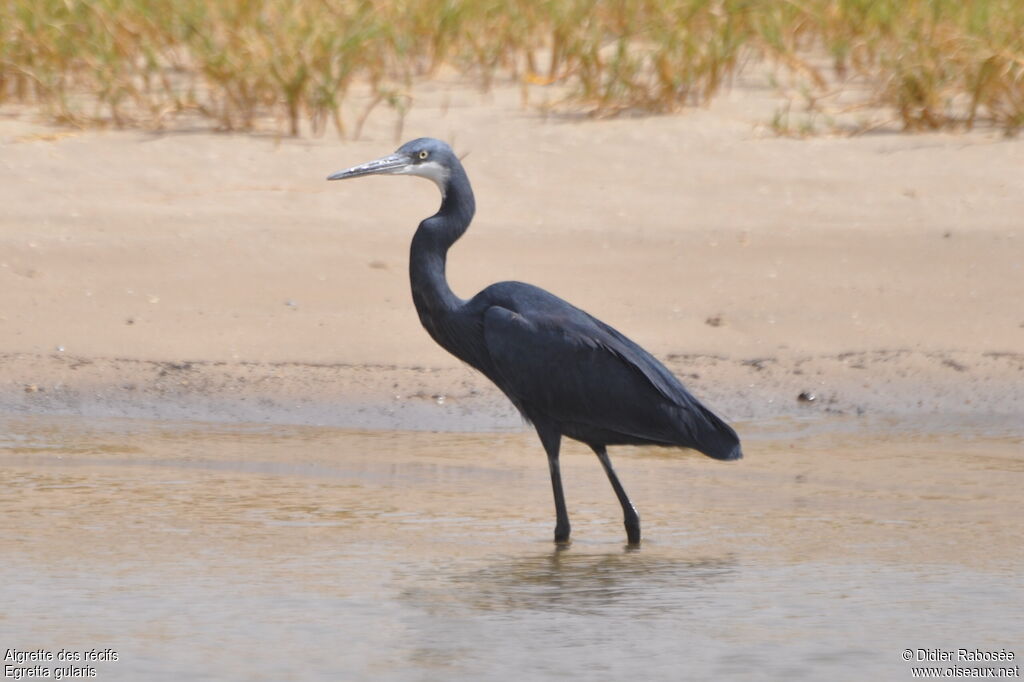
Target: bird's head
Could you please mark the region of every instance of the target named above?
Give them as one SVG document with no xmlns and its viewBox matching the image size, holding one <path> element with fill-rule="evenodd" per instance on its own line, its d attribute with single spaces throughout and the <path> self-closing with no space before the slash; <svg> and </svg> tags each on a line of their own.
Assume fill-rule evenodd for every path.
<svg viewBox="0 0 1024 682">
<path fill-rule="evenodd" d="M 397 175 L 401 174 L 420 176 L 434 181 L 444 195 L 453 169 L 460 163 L 449 145 L 442 141 L 431 138 L 419 138 L 403 144 L 395 153 L 330 175 L 327 180 L 331 181 L 378 174 Z"/>
</svg>

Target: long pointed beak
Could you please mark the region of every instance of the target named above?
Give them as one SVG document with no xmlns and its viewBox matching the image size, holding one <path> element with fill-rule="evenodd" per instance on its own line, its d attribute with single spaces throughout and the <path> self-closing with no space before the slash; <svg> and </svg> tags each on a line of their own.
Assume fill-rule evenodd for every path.
<svg viewBox="0 0 1024 682">
<path fill-rule="evenodd" d="M 401 173 L 413 163 L 407 155 L 395 153 L 333 174 L 327 177 L 328 181 L 339 180 L 375 174 L 392 174 Z"/>
</svg>

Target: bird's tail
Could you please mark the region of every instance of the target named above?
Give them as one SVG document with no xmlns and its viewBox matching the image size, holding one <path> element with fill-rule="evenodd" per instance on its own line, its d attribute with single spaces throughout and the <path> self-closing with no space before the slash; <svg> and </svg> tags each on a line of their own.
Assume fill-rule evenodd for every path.
<svg viewBox="0 0 1024 682">
<path fill-rule="evenodd" d="M 692 442 L 687 445 L 714 459 L 727 461 L 740 460 L 743 456 L 739 438 L 734 429 L 707 408 L 695 400 L 689 410 L 689 419 L 683 419 L 683 426 Z"/>
</svg>

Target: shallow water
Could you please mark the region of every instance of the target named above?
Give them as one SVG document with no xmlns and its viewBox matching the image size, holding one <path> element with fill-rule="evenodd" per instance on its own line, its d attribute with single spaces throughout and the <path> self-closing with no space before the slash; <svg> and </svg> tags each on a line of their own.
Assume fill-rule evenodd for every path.
<svg viewBox="0 0 1024 682">
<path fill-rule="evenodd" d="M 618 447 L 611 455 L 643 519 L 645 539 L 641 549 L 625 548 L 620 510 L 595 458 L 583 446 L 566 445 L 562 470 L 573 524 L 573 545 L 557 550 L 550 541 L 554 520 L 545 458 L 532 433 L 468 434 L 203 425 L 161 422 L 12 418 L 0 421 L 0 516 L 3 520 L 3 560 L 0 564 L 0 650 L 114 650 L 118 660 L 73 663 L 95 668 L 97 680 L 228 680 L 727 679 L 911 679 L 911 665 L 972 665 L 904 662 L 906 648 L 1004 650 L 1024 656 L 1024 524 L 1021 520 L 1024 440 L 992 431 L 926 435 L 774 423 L 747 427 L 746 460 L 729 465 L 679 451 Z"/>
</svg>

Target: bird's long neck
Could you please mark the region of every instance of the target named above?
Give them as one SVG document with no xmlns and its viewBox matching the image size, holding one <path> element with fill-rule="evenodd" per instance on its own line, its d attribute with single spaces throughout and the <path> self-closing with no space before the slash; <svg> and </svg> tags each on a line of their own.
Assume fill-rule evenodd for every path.
<svg viewBox="0 0 1024 682">
<path fill-rule="evenodd" d="M 422 321 L 427 327 L 427 320 L 454 310 L 465 303 L 452 292 L 447 282 L 445 270 L 447 251 L 463 234 L 469 226 L 475 211 L 475 200 L 467 177 L 461 165 L 456 164 L 442 188 L 443 196 L 441 207 L 437 213 L 421 222 L 412 240 L 410 258 L 410 277 L 414 303 Z"/>
</svg>

